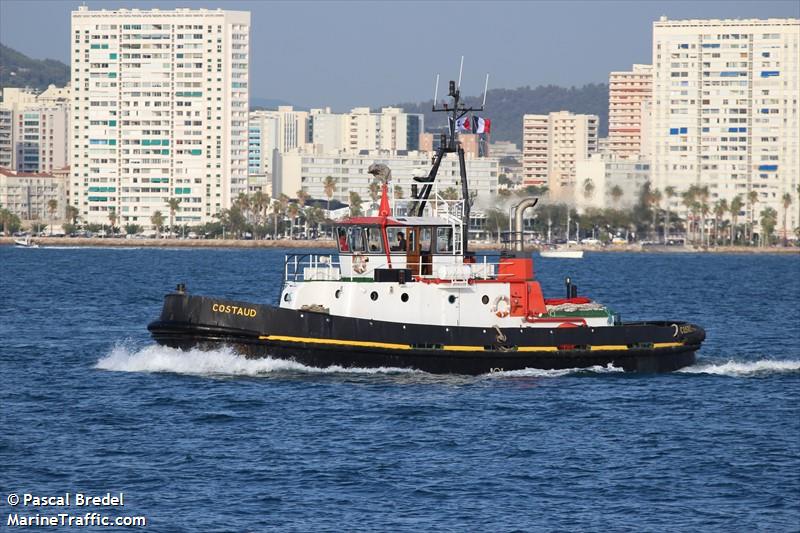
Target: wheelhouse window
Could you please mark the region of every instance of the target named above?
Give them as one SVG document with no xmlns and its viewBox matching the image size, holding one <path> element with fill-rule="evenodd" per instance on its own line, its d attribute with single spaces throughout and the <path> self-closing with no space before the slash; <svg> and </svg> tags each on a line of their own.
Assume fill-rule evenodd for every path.
<svg viewBox="0 0 800 533">
<path fill-rule="evenodd" d="M 406 252 L 408 240 L 407 233 L 411 236 L 411 232 L 407 232 L 407 228 L 397 227 L 389 227 L 387 230 L 387 237 L 391 251 Z"/>
<path fill-rule="evenodd" d="M 363 228 L 359 227 L 348 227 L 348 241 L 350 248 L 352 252 L 364 252 L 366 249 L 364 238 L 364 233 Z"/>
<path fill-rule="evenodd" d="M 368 253 L 379 253 L 383 252 L 383 245 L 381 233 L 381 229 L 378 227 L 365 227 L 364 230 L 368 247 L 367 246 Z"/>
<path fill-rule="evenodd" d="M 422 227 L 420 230 L 420 249 L 421 253 L 431 253 L 432 227 Z"/>
<path fill-rule="evenodd" d="M 350 253 L 350 246 L 348 240 L 348 233 L 347 228 L 343 227 L 339 227 L 337 230 L 337 239 L 339 251 L 345 253 Z"/>
<path fill-rule="evenodd" d="M 439 253 L 447 253 L 453 251 L 453 227 L 438 227 L 436 235 L 436 251 Z"/>
</svg>

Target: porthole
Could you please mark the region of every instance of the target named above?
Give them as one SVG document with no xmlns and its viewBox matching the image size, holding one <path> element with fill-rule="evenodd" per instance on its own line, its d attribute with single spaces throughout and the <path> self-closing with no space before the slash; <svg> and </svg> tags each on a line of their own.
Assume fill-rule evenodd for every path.
<svg viewBox="0 0 800 533">
<path fill-rule="evenodd" d="M 341 295 L 341 289 L 337 289 L 335 292 L 335 298 L 339 299 Z"/>
<path fill-rule="evenodd" d="M 370 295 L 371 300 L 376 301 L 378 298 L 378 294 L 376 291 L 372 291 Z"/>
<path fill-rule="evenodd" d="M 490 299 L 488 296 L 489 295 L 483 295 L 481 300 L 484 305 L 486 305 L 489 303 Z"/>
<path fill-rule="evenodd" d="M 454 304 L 456 300 L 457 299 L 455 295 L 450 295 L 448 298 L 449 303 Z"/>
<path fill-rule="evenodd" d="M 409 297 L 407 293 L 402 293 L 401 296 L 401 301 L 403 302 L 407 302 L 409 299 Z"/>
</svg>

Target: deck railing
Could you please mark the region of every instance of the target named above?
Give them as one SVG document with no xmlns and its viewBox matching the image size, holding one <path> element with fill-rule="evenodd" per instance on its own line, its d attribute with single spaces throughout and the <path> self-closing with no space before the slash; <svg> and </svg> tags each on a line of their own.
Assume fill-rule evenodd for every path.
<svg viewBox="0 0 800 533">
<path fill-rule="evenodd" d="M 515 276 L 513 274 L 500 274 L 500 265 L 509 264 L 502 255 L 482 255 L 473 257 L 462 263 L 437 263 L 421 260 L 411 263 L 406 263 L 404 267 L 418 273 L 413 276 L 420 281 L 438 280 L 447 281 L 454 285 L 466 285 L 472 280 L 501 280 Z M 286 254 L 284 266 L 284 283 L 319 280 L 340 280 L 342 275 L 340 262 L 336 254 Z M 382 262 L 371 262 L 365 272 L 358 277 L 371 277 L 373 270 L 391 268 L 384 257 Z M 368 256 L 372 259 L 378 259 L 379 256 Z M 396 261 L 392 267 L 398 268 Z"/>
</svg>

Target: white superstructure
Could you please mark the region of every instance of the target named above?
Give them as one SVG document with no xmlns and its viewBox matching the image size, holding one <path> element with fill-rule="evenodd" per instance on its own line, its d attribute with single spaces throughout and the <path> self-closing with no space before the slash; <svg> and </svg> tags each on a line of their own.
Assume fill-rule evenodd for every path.
<svg viewBox="0 0 800 533">
<path fill-rule="evenodd" d="M 779 214 L 779 227 L 783 221 L 782 195 L 789 192 L 797 200 L 795 191 L 800 178 L 800 19 L 700 20 L 669 20 L 663 17 L 653 25 L 653 98 L 651 143 L 653 186 L 663 191 L 668 185 L 685 192 L 692 185 L 709 187 L 711 206 L 718 199 L 730 200 L 740 194 L 746 205 L 740 215 L 752 215 L 757 222 L 764 207 L 773 207 Z M 787 227 L 798 226 L 797 209 L 789 209 Z M 672 200 L 672 209 L 686 212 L 679 195 Z M 746 199 L 751 191 L 757 192 L 758 201 L 753 207 Z"/>
<path fill-rule="evenodd" d="M 248 76 L 250 12 L 199 9 L 151 10 L 126 9 L 93 11 L 84 6 L 73 12 L 70 42 L 73 98 L 70 203 L 79 209 L 85 222 L 107 223 L 110 210 L 117 212 L 119 224 L 134 223 L 148 226 L 155 210 L 167 217 L 169 199 L 181 199 L 175 222 L 194 224 L 210 221 L 240 193 L 247 191 Z"/>
</svg>

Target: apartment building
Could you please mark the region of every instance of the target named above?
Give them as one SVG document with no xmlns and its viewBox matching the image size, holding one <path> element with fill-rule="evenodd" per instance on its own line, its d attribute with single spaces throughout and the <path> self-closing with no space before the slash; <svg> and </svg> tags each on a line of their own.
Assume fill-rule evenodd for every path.
<svg viewBox="0 0 800 533">
<path fill-rule="evenodd" d="M 340 114 L 331 113 L 330 108 L 312 110 L 310 116 L 310 142 L 322 147 L 322 151 L 352 150 L 420 150 L 420 135 L 424 130 L 424 116 L 420 114 L 411 114 L 403 112 L 400 108 L 388 107 L 382 108 L 380 112 L 373 112 L 367 107 L 353 108 L 350 113 Z"/>
<path fill-rule="evenodd" d="M 0 166 L 22 172 L 51 172 L 68 164 L 69 144 L 69 89 L 52 86 L 40 93 L 18 88 L 6 88 L 2 90 L 2 102 L 0 102 Z"/>
<path fill-rule="evenodd" d="M 643 153 L 642 133 L 643 125 L 647 127 L 647 118 L 650 108 L 649 103 L 652 98 L 652 65 L 634 64 L 631 71 L 616 71 L 609 74 L 609 150 L 620 157 L 630 157 L 635 158 Z M 648 148 L 645 144 L 645 155 Z"/>
<path fill-rule="evenodd" d="M 63 221 L 67 202 L 67 176 L 48 173 L 20 172 L 0 167 L 0 206 L 9 210 L 24 221 L 38 220 L 43 221 Z M 51 213 L 49 203 L 52 199 L 56 201 L 56 210 Z"/>
<path fill-rule="evenodd" d="M 71 171 L 70 202 L 87 222 L 107 223 L 109 212 L 116 211 L 120 224 L 137 223 L 148 227 L 155 211 L 167 214 L 169 199 L 181 200 L 175 222 L 195 224 L 214 220 L 213 216 L 229 206 L 238 193 L 247 192 L 250 12 L 199 9 L 149 10 L 128 9 L 92 10 L 83 5 L 73 12 L 70 42 L 72 78 Z"/>
<path fill-rule="evenodd" d="M 598 117 L 594 115 L 573 114 L 567 111 L 561 111 L 543 115 L 523 115 L 523 185 L 548 186 L 551 197 L 559 199 L 571 196 L 576 177 L 576 162 L 597 151 L 598 147 Z"/>
<path fill-rule="evenodd" d="M 746 202 L 739 218 L 752 216 L 757 222 L 764 207 L 773 207 L 779 214 L 779 227 L 783 224 L 782 196 L 788 192 L 798 202 L 795 191 L 800 179 L 800 116 L 798 112 L 800 61 L 800 19 L 700 20 L 670 20 L 663 17 L 653 24 L 653 91 L 651 139 L 653 186 L 662 190 L 669 185 L 683 192 L 693 185 L 709 187 L 711 205 L 722 198 L 730 201 L 739 194 Z M 787 212 L 787 227 L 799 225 L 796 209 Z M 758 200 L 753 206 L 746 200 L 751 190 L 757 193 Z M 677 197 L 671 207 L 682 212 L 686 209 Z"/>
</svg>

